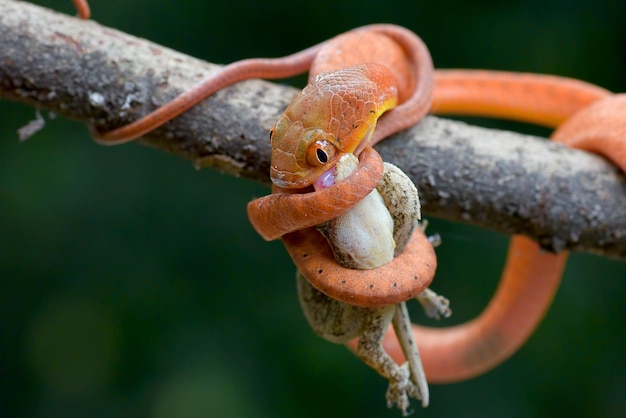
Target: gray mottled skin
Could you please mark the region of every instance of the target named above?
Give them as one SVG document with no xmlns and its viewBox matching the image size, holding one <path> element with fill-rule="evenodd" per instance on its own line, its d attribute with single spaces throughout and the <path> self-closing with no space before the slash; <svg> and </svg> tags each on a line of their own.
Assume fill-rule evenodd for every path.
<svg viewBox="0 0 626 418">
<path fill-rule="evenodd" d="M 354 338 L 360 337 L 356 353 L 359 358 L 388 380 L 387 402 L 389 407 L 396 406 L 407 416 L 410 405 L 409 398 L 421 399 L 423 407 L 428 405 L 428 388 L 419 356 L 411 331 L 410 320 L 405 303 L 377 308 L 367 308 L 357 307 L 334 300 L 312 287 L 298 271 L 297 283 L 300 302 L 308 322 L 317 334 L 334 343 L 345 343 Z M 415 186 L 398 168 L 385 163 L 385 171 L 380 184 L 368 197 L 344 216 L 321 225 L 320 229 L 327 238 L 338 261 L 352 268 L 375 268 L 388 262 L 404 248 L 419 220 L 419 200 Z M 403 365 L 396 364 L 383 349 L 382 342 L 390 323 L 393 325 L 407 360 Z M 357 167 L 356 157 L 349 156 L 339 162 L 335 177 L 337 181 L 346 177 Z"/>
</svg>

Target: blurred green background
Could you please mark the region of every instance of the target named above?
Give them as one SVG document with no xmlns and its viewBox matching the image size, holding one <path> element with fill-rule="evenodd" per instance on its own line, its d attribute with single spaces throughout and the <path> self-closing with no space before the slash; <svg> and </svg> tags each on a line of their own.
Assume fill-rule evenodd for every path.
<svg viewBox="0 0 626 418">
<path fill-rule="evenodd" d="M 269 191 L 265 187 L 210 171 L 195 171 L 189 162 L 136 144 L 108 148 L 93 144 L 84 125 L 58 118 L 48 121 L 46 128 L 25 143 L 18 143 L 16 130 L 35 117 L 34 110 L 23 105 L 0 101 L 0 375 L 0 417 L 129 417 L 182 418 L 205 417 L 400 417 L 400 411 L 385 409 L 385 382 L 342 347 L 315 337 L 303 318 L 296 298 L 293 267 L 280 243 L 265 243 L 255 234 L 245 217 L 246 202 Z M 472 67 L 555 73 L 584 79 L 617 91 L 626 91 L 626 2 L 608 1 L 390 1 L 204 1 L 92 0 L 92 13 L 98 22 L 210 61 L 224 63 L 250 56 L 282 56 L 359 25 L 388 21 L 405 26 L 420 34 L 430 46 L 437 67 Z M 431 386 L 431 406 L 424 410 L 413 402 L 417 417 L 523 417 L 558 416 L 626 417 L 626 339 L 625 335 L 626 263 L 574 253 L 550 313 L 529 342 L 507 362 L 490 373 L 462 384 Z M 443 324 L 460 323 L 478 314 L 488 301 L 497 282 L 506 249 L 506 238 L 493 232 L 432 219 L 430 230 L 443 236 L 435 289 L 451 298 L 454 316 Z M 69 0 L 36 2 L 66 13 L 74 13 Z M 425 322 L 414 306 L 414 320 Z"/>
</svg>

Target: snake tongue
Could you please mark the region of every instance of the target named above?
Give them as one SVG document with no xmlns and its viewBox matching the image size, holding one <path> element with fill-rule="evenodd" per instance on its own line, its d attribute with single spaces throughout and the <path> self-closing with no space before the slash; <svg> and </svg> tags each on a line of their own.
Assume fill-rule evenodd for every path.
<svg viewBox="0 0 626 418">
<path fill-rule="evenodd" d="M 327 188 L 331 186 L 335 183 L 334 176 L 335 171 L 335 167 L 333 167 L 321 174 L 318 178 L 313 184 L 315 190 L 322 190 Z"/>
</svg>

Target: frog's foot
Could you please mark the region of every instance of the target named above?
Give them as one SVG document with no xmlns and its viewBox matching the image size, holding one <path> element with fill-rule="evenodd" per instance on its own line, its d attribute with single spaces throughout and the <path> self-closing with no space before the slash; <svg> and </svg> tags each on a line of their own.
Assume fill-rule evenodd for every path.
<svg viewBox="0 0 626 418">
<path fill-rule="evenodd" d="M 419 302 L 422 306 L 426 314 L 430 318 L 439 319 L 442 317 L 447 318 L 451 316 L 452 312 L 449 306 L 449 300 L 443 296 L 439 295 L 428 288 L 427 288 L 416 297 Z"/>
<path fill-rule="evenodd" d="M 387 407 L 391 408 L 395 406 L 402 411 L 404 417 L 411 414 L 410 407 L 410 398 L 421 400 L 421 398 L 418 387 L 411 381 L 409 366 L 407 362 L 401 366 L 397 366 L 396 370 L 392 371 L 388 377 L 389 381 L 389 386 L 386 395 Z"/>
</svg>

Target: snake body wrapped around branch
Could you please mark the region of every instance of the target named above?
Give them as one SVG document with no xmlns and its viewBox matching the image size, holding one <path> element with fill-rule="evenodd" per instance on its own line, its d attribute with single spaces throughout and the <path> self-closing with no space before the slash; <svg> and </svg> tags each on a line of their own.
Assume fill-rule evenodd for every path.
<svg viewBox="0 0 626 418">
<path fill-rule="evenodd" d="M 568 140 L 568 145 L 604 154 L 625 169 L 624 143 L 619 134 L 623 127 L 620 108 L 625 101 L 622 95 L 612 96 L 603 89 L 580 81 L 550 76 L 479 71 L 454 70 L 431 72 L 429 55 L 421 41 L 409 32 L 397 27 L 374 25 L 334 38 L 323 47 L 311 68 L 310 83 L 287 109 L 272 132 L 273 153 L 271 175 L 277 194 L 252 202 L 248 207 L 249 218 L 263 237 L 271 239 L 292 230 L 266 233 L 264 227 L 278 227 L 321 223 L 345 210 L 348 192 L 342 191 L 334 201 L 322 195 L 325 190 L 307 194 L 305 205 L 290 205 L 291 194 L 285 194 L 284 187 L 301 188 L 310 184 L 324 183 L 335 161 L 343 153 L 358 152 L 404 126 L 408 119 L 412 125 L 428 108 L 432 91 L 432 109 L 439 114 L 463 114 L 513 119 L 553 127 L 567 121 L 553 136 L 553 140 Z M 485 372 L 509 357 L 527 339 L 543 317 L 558 287 L 566 259 L 566 254 L 555 255 L 544 253 L 537 244 L 524 237 L 513 237 L 500 287 L 486 310 L 475 320 L 453 328 L 433 329 L 414 326 L 429 382 L 450 382 L 466 379 Z M 349 272 L 333 273 L 330 279 L 316 280 L 320 262 L 308 257 L 300 257 L 294 248 L 302 244 L 302 237 L 294 241 L 289 234 L 283 238 L 296 264 L 318 288 L 337 299 L 362 306 L 376 306 L 382 298 L 387 303 L 398 303 L 379 296 L 388 296 L 394 292 L 382 289 L 364 298 L 355 298 L 352 290 L 346 295 L 335 293 L 325 287 L 334 280 L 342 282 L 354 277 L 360 288 L 375 289 L 374 283 L 385 283 L 373 272 Z M 380 78 L 379 65 L 401 70 L 389 73 L 381 86 L 379 107 L 375 108 L 368 100 L 354 97 L 355 86 Z M 389 99 L 389 78 L 396 80 L 399 106 L 383 114 L 378 122 L 379 109 L 387 109 L 394 100 Z M 333 186 L 350 187 L 344 183 L 354 184 L 354 203 L 367 193 L 368 188 L 356 195 L 365 181 L 355 177 Z M 380 56 L 358 56 L 364 45 L 378 45 L 385 45 Z M 599 115 L 590 104 L 602 100 L 606 121 L 590 124 L 586 122 Z M 394 339 L 389 338 L 387 348 L 399 362 L 404 356 Z M 411 259 L 412 265 L 435 267 L 435 261 L 422 256 Z M 344 84 L 350 80 L 344 73 L 363 72 L 360 83 Z M 375 62 L 374 77 L 358 66 L 365 62 Z M 366 122 L 354 122 L 355 116 L 370 115 Z M 330 101 L 318 92 L 333 91 Z M 346 133 L 337 128 L 350 126 L 356 128 Z M 347 111 L 345 103 L 355 102 L 353 109 Z M 396 51 L 399 57 L 389 58 L 388 51 Z M 272 217 L 272 213 L 286 219 L 283 223 Z M 612 134 L 602 134 L 609 123 Z M 339 100 L 337 91 L 349 92 Z M 411 281 L 405 278 L 398 286 L 408 285 Z M 397 265 L 396 271 L 412 271 Z M 327 86 L 332 80 L 340 86 Z M 413 84 L 401 75 L 416 80 Z"/>
<path fill-rule="evenodd" d="M 248 78 L 284 78 L 310 70 L 310 83 L 326 84 L 325 90 L 308 86 L 277 122 L 272 135 L 273 149 L 271 175 L 275 185 L 273 195 L 253 202 L 249 207 L 250 220 L 266 240 L 282 237 L 290 248 L 298 248 L 300 241 L 289 243 L 289 239 L 308 227 L 332 218 L 348 210 L 374 187 L 380 176 L 380 164 L 368 149 L 386 136 L 415 124 L 429 111 L 439 114 L 473 115 L 512 119 L 558 128 L 552 136 L 552 140 L 605 156 L 626 172 L 626 97 L 580 81 L 552 76 L 489 71 L 439 70 L 433 72 L 431 59 L 422 41 L 410 31 L 393 25 L 372 25 L 354 30 L 290 56 L 276 59 L 249 59 L 230 64 L 164 106 L 129 125 L 104 133 L 93 133 L 98 142 L 113 144 L 128 142 L 165 123 L 223 87 Z M 500 285 L 489 305 L 479 317 L 463 325 L 435 330 L 414 326 L 429 381 L 443 383 L 467 379 L 485 372 L 505 360 L 523 344 L 543 317 L 558 287 L 566 259 L 566 254 L 545 254 L 537 244 L 522 236 L 513 236 Z M 355 296 L 353 289 L 335 296 L 341 299 L 352 297 L 352 302 L 363 306 L 393 303 L 415 296 L 416 289 L 393 293 L 394 289 L 371 288 L 376 270 L 351 272 L 354 284 L 377 290 Z M 343 153 L 360 153 L 363 163 L 353 175 L 329 188 L 313 192 L 309 186 L 327 182 L 334 164 Z M 406 278 L 416 277 L 424 287 L 432 280 L 436 263 L 433 253 L 418 253 Z M 399 362 L 404 361 L 400 348 L 390 339 L 385 349 Z M 372 98 L 365 100 L 354 95 L 363 85 Z M 423 235 L 415 244 L 418 252 L 430 245 Z M 325 260 L 321 271 L 332 267 L 331 260 Z M 357 79 L 345 77 L 346 72 L 361 74 Z M 322 100 L 308 100 L 317 94 Z"/>
</svg>

